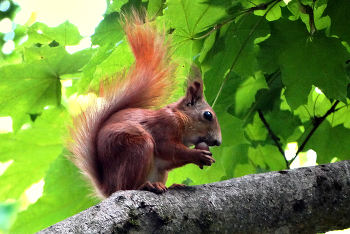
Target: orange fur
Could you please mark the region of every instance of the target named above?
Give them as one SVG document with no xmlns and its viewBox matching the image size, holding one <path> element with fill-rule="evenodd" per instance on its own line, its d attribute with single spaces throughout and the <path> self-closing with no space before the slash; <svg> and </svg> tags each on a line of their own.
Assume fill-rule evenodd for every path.
<svg viewBox="0 0 350 234">
<path fill-rule="evenodd" d="M 187 148 L 204 141 L 208 146 L 221 145 L 221 130 L 213 110 L 205 101 L 203 97 L 203 86 L 199 71 L 194 75 L 198 78 L 189 83 L 186 96 L 178 101 L 158 110 L 152 110 L 146 109 L 159 106 L 168 99 L 173 88 L 175 64 L 170 61 L 170 42 L 164 42 L 164 35 L 158 34 L 156 30 L 150 27 L 148 21 L 144 22 L 134 11 L 132 19 L 127 18 L 124 28 L 130 45 L 135 57 L 135 63 L 127 74 L 125 79 L 120 79 L 111 86 L 102 88 L 103 97 L 101 102 L 93 101 L 86 110 L 73 119 L 74 128 L 70 129 L 73 140 L 68 146 L 73 155 L 72 160 L 91 181 L 98 195 L 103 198 L 110 196 L 114 191 L 129 189 L 146 189 L 159 193 L 166 192 L 165 184 L 169 170 L 190 163 L 196 164 L 201 168 L 205 165 L 209 166 L 215 161 L 208 150 Z M 211 112 L 211 117 L 206 116 L 204 112 Z"/>
</svg>

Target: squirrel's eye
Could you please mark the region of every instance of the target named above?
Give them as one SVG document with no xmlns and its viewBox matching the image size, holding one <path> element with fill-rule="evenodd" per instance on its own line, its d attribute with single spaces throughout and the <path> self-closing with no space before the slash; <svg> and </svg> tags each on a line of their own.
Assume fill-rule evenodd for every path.
<svg viewBox="0 0 350 234">
<path fill-rule="evenodd" d="M 205 111 L 203 115 L 206 120 L 211 121 L 213 117 L 212 113 L 208 111 Z"/>
</svg>

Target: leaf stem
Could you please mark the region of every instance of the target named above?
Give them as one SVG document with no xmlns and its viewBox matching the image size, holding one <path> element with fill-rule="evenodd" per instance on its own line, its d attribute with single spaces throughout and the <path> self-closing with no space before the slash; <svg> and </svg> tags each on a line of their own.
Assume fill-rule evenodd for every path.
<svg viewBox="0 0 350 234">
<path fill-rule="evenodd" d="M 313 127 L 307 136 L 304 141 L 299 148 L 294 157 L 290 160 L 289 164 L 293 164 L 292 163 L 296 158 L 300 152 L 302 152 L 307 143 L 310 139 L 311 137 L 317 129 L 330 114 L 336 111 L 336 107 L 339 103 L 340 102 L 338 99 L 326 113 L 325 115 L 320 118 L 318 118 L 315 122 Z"/>
<path fill-rule="evenodd" d="M 268 133 L 271 138 L 275 143 L 275 144 L 278 148 L 280 152 L 284 158 L 286 165 L 287 169 L 290 169 L 290 165 L 285 155 L 285 153 L 280 143 L 280 138 L 276 136 L 270 127 L 265 118 L 261 110 L 258 110 L 258 113 L 261 120 L 264 124 L 266 128 L 268 131 Z"/>
</svg>

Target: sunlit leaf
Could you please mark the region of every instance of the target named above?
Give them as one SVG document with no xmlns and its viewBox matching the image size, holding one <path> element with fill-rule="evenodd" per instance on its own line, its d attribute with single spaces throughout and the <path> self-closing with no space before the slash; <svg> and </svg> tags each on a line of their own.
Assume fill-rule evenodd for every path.
<svg viewBox="0 0 350 234">
<path fill-rule="evenodd" d="M 345 126 L 339 125 L 332 127 L 328 121 L 324 121 L 316 131 L 310 139 L 306 146 L 305 151 L 309 149 L 313 149 L 317 154 L 317 163 L 321 164 L 328 163 L 334 158 L 336 157 L 340 160 L 344 160 L 349 159 L 350 146 L 349 141 L 350 143 L 350 129 L 343 127 Z"/>
<path fill-rule="evenodd" d="M 27 32 L 28 36 L 28 40 L 22 46 L 30 46 L 38 43 L 46 45 L 52 43 L 50 42 L 56 41 L 59 45 L 63 46 L 72 45 L 77 45 L 83 37 L 79 33 L 77 26 L 67 21 L 56 27 L 50 27 L 43 23 L 38 22 L 28 28 Z"/>
<path fill-rule="evenodd" d="M 91 191 L 86 183 L 80 179 L 81 175 L 77 170 L 77 168 L 63 156 L 61 154 L 51 165 L 44 179 L 45 182 L 43 194 L 35 204 L 29 206 L 28 209 L 18 214 L 16 221 L 10 230 L 14 233 L 34 233 L 41 230 L 81 211 L 96 204 L 99 201 L 85 195 L 91 192 Z"/>
<path fill-rule="evenodd" d="M 0 198 L 2 202 L 9 198 L 17 199 L 22 193 L 34 183 L 36 183 L 42 179 L 53 160 L 54 160 L 62 153 L 63 145 L 62 136 L 64 133 L 64 128 L 68 114 L 64 109 L 52 108 L 44 111 L 42 115 L 38 117 L 32 127 L 18 132 L 17 134 L 10 133 L 6 134 L 0 134 L 0 162 L 5 162 L 12 159 L 14 161 L 1 177 L 0 184 L 1 189 Z"/>
<path fill-rule="evenodd" d="M 0 67 L 0 88 L 2 91 L 0 98 L 0 114 L 5 115 L 10 115 L 13 119 L 16 132 L 26 122 L 23 122 L 25 116 L 29 114 L 40 114 L 44 107 L 49 106 L 60 106 L 61 98 L 61 89 L 60 76 L 65 74 L 76 73 L 84 66 L 93 54 L 93 50 L 89 49 L 72 54 L 68 53 L 63 46 L 51 47 L 46 45 L 39 48 L 34 47 L 30 47 L 24 51 L 26 63 L 16 64 Z"/>
<path fill-rule="evenodd" d="M 97 45 L 106 47 L 106 45 L 109 49 L 111 48 L 123 38 L 124 34 L 124 32 L 120 23 L 120 14 L 117 12 L 112 12 L 114 13 L 108 15 L 103 19 L 95 30 L 95 34 L 91 36 L 92 43 L 93 45 Z M 113 2 L 117 2 L 119 1 L 115 1 Z"/>
</svg>

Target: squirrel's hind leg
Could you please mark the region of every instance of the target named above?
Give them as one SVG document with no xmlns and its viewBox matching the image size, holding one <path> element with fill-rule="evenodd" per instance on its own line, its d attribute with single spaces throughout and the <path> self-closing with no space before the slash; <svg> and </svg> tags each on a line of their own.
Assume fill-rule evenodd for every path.
<svg viewBox="0 0 350 234">
<path fill-rule="evenodd" d="M 152 168 L 154 157 L 154 142 L 152 136 L 147 132 L 140 125 L 131 123 L 116 123 L 105 126 L 102 130 L 100 136 L 102 136 L 98 141 L 98 153 L 102 171 L 102 181 L 101 192 L 108 197 L 113 193 L 119 190 L 128 190 L 139 189 L 142 185 L 146 183 L 146 179 Z"/>
</svg>

